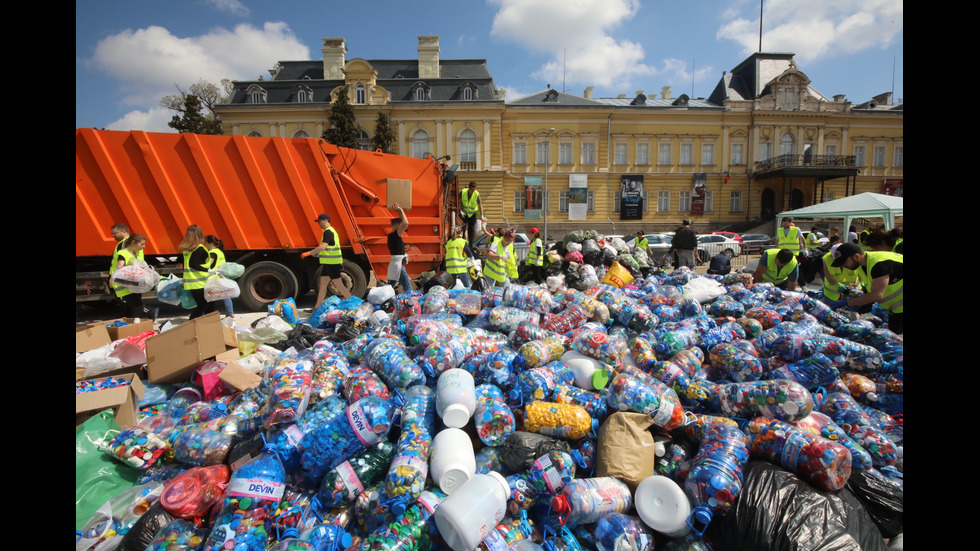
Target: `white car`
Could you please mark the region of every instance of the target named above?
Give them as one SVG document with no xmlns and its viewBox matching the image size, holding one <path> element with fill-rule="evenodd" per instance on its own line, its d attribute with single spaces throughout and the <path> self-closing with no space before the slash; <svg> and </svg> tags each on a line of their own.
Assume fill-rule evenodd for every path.
<svg viewBox="0 0 980 551">
<path fill-rule="evenodd" d="M 719 234 L 705 234 L 697 236 L 701 262 L 708 262 L 710 258 L 720 253 L 732 258 L 742 254 L 742 244 L 732 239 Z"/>
</svg>

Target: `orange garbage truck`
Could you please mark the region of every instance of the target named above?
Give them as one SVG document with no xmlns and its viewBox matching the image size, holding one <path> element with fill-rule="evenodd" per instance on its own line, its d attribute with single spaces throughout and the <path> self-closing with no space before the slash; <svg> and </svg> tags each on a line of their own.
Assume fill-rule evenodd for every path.
<svg viewBox="0 0 980 551">
<path fill-rule="evenodd" d="M 343 280 L 352 294 L 364 297 L 372 272 L 384 283 L 390 258 L 386 239 L 397 212 L 387 207 L 397 201 L 406 211 L 410 226 L 403 236 L 409 260 L 408 271 L 412 277 L 440 267 L 458 196 L 454 170 L 441 160 L 412 158 L 335 146 L 317 138 L 270 138 L 76 129 L 76 302 L 112 299 L 107 274 L 115 241 L 109 229 L 116 223 L 126 223 L 132 232 L 147 236 L 145 258 L 162 275 L 179 271 L 181 256 L 177 248 L 188 226 L 195 223 L 224 241 L 226 260 L 242 264 L 246 269 L 239 279 L 241 303 L 250 310 L 260 310 L 277 299 L 302 296 L 315 287 L 320 273 L 319 260 L 301 255 L 319 244 L 322 232 L 315 220 L 320 213 L 327 213 L 340 238 L 343 255 Z"/>
</svg>

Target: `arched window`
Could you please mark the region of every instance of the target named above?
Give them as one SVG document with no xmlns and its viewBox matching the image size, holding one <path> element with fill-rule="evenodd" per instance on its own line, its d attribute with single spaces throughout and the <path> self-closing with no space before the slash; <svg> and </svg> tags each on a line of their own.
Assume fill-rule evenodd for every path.
<svg viewBox="0 0 980 551">
<path fill-rule="evenodd" d="M 425 92 L 424 88 L 420 87 L 416 89 L 416 100 L 419 101 L 424 101 L 425 99 Z"/>
<path fill-rule="evenodd" d="M 463 89 L 463 99 L 466 100 L 472 100 L 473 98 L 473 92 L 471 88 L 467 87 Z"/>
<path fill-rule="evenodd" d="M 476 134 L 472 129 L 467 129 L 460 133 L 459 158 L 462 163 L 476 163 Z"/>
<path fill-rule="evenodd" d="M 267 95 L 266 91 L 262 87 L 255 85 L 250 85 L 246 91 L 248 103 L 258 104 L 259 103 L 266 103 Z"/>
<path fill-rule="evenodd" d="M 298 90 L 297 95 L 297 102 L 300 103 L 304 103 L 308 102 L 308 96 L 306 91 L 301 89 L 302 90 Z"/>
<path fill-rule="evenodd" d="M 371 150 L 371 140 L 370 136 L 367 131 L 363 129 L 358 129 L 358 135 L 357 140 L 359 149 L 364 150 Z"/>
<path fill-rule="evenodd" d="M 780 155 L 791 155 L 795 153 L 795 141 L 794 137 L 791 132 L 787 132 L 782 135 L 780 142 Z"/>
<path fill-rule="evenodd" d="M 300 130 L 295 133 L 293 137 L 296 138 L 308 138 L 310 137 L 308 133 L 304 130 Z"/>
<path fill-rule="evenodd" d="M 424 158 L 428 151 L 428 134 L 423 130 L 417 130 L 412 137 L 412 156 L 418 158 Z"/>
<path fill-rule="evenodd" d="M 262 137 L 262 135 L 260 132 L 256 131 L 252 131 L 247 135 L 250 137 Z"/>
<path fill-rule="evenodd" d="M 355 104 L 362 105 L 366 103 L 366 90 L 364 84 L 358 84 L 355 88 Z"/>
</svg>

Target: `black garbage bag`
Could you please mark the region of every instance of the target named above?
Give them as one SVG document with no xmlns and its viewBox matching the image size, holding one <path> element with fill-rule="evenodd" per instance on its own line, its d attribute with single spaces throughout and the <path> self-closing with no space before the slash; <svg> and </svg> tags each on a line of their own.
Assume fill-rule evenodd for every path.
<svg viewBox="0 0 980 551">
<path fill-rule="evenodd" d="M 431 288 L 437 285 L 439 285 L 447 289 L 451 288 L 453 283 L 453 276 L 446 271 L 441 271 L 425 282 L 423 286 L 424 293 L 428 293 Z"/>
<path fill-rule="evenodd" d="M 859 500 L 846 487 L 837 493 L 818 490 L 792 473 L 766 461 L 749 461 L 744 470 L 744 484 L 731 509 L 723 516 L 715 516 L 708 526 L 706 536 L 711 543 L 722 542 L 718 548 L 730 551 L 797 551 L 820 550 L 887 551 L 887 546 L 879 529 Z"/>
<path fill-rule="evenodd" d="M 566 441 L 535 433 L 519 431 L 510 434 L 501 446 L 500 459 L 512 472 L 522 472 L 529 468 L 535 460 L 552 451 L 563 451 L 570 454 L 571 448 Z"/>
<path fill-rule="evenodd" d="M 603 255 L 601 249 L 597 249 L 592 251 L 587 254 L 583 254 L 583 261 L 588 264 L 594 267 L 597 267 L 603 264 Z"/>
<path fill-rule="evenodd" d="M 154 505 L 148 508 L 144 514 L 138 519 L 122 538 L 117 551 L 145 551 L 161 528 L 176 518 L 164 509 L 158 500 Z"/>
<path fill-rule="evenodd" d="M 601 249 L 598 244 L 594 239 L 587 239 L 582 242 L 582 251 L 583 257 L 587 255 L 594 252 L 601 252 Z"/>
<path fill-rule="evenodd" d="M 903 490 L 891 483 L 862 470 L 853 470 L 846 487 L 860 500 L 885 538 L 892 538 L 903 532 L 904 515 L 903 498 Z"/>
<path fill-rule="evenodd" d="M 326 338 L 334 342 L 343 343 L 348 341 L 360 335 L 366 329 L 365 325 L 358 323 L 353 320 L 347 320 L 341 324 L 337 325 L 333 334 L 328 335 Z"/>
</svg>

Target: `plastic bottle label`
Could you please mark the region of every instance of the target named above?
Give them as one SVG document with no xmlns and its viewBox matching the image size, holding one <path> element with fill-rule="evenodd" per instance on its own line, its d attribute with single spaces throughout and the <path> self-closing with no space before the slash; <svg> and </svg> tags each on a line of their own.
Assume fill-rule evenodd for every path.
<svg viewBox="0 0 980 551">
<path fill-rule="evenodd" d="M 346 409 L 348 421 L 358 439 L 366 446 L 371 446 L 378 442 L 379 438 L 373 431 L 362 408 L 358 404 L 354 404 Z"/>
<path fill-rule="evenodd" d="M 798 459 L 803 447 L 807 444 L 806 438 L 800 434 L 796 433 L 789 433 L 783 448 L 781 456 L 781 464 L 794 469 L 797 464 Z"/>
<path fill-rule="evenodd" d="M 351 466 L 349 461 L 345 461 L 336 467 L 338 475 L 348 492 L 348 495 L 353 496 L 359 495 L 365 490 L 353 467 Z"/>
<path fill-rule="evenodd" d="M 541 472 L 541 476 L 551 494 L 555 494 L 564 485 L 556 467 L 551 461 L 549 456 L 545 455 L 534 461 L 533 467 Z"/>
<path fill-rule="evenodd" d="M 663 427 L 670 423 L 673 417 L 673 408 L 671 404 L 666 401 L 661 401 L 660 405 L 654 415 L 654 424 L 659 427 Z"/>
<path fill-rule="evenodd" d="M 505 551 L 508 547 L 508 545 L 501 535 L 497 530 L 491 530 L 489 534 L 483 540 L 483 542 L 487 551 Z"/>
<path fill-rule="evenodd" d="M 622 309 L 618 318 L 619 322 L 624 325 L 628 325 L 628 323 L 633 316 L 633 309 L 632 305 L 626 304 Z"/>
<path fill-rule="evenodd" d="M 227 497 L 247 497 L 255 499 L 269 499 L 275 501 L 280 501 L 285 489 L 285 484 L 281 482 L 276 482 L 264 479 L 259 479 L 233 478 L 229 483 L 227 491 Z"/>
<path fill-rule="evenodd" d="M 304 435 L 301 429 L 298 428 L 296 424 L 291 424 L 283 431 L 287 441 L 291 446 L 298 446 Z"/>
<path fill-rule="evenodd" d="M 417 500 L 418 503 L 430 514 L 434 513 L 435 509 L 441 504 L 442 500 L 439 496 L 428 491 L 423 491 Z"/>
</svg>

